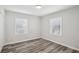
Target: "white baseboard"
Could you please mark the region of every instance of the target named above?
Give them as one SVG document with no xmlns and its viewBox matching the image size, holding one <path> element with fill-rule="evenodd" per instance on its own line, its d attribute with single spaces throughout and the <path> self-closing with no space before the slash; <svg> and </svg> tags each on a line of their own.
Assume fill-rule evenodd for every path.
<svg viewBox="0 0 79 59">
<path fill-rule="evenodd" d="M 43 39 L 51 41 L 61 45 L 72 49 L 79 51 L 79 49 L 78 49 L 74 47 L 72 47 L 63 43 L 62 43 L 55 41 L 50 40 L 47 38 L 43 38 Z"/>
<path fill-rule="evenodd" d="M 25 41 L 36 39 L 40 38 L 41 37 L 37 37 L 35 38 L 30 38 L 26 40 L 22 40 L 14 42 L 7 43 L 3 46 L 10 44 L 13 44 Z"/>
<path fill-rule="evenodd" d="M 47 38 L 42 38 L 43 39 L 48 40 L 54 42 L 63 46 L 65 46 L 72 49 L 79 51 L 79 49 L 78 49 L 74 47 L 72 47 L 63 43 L 57 42 L 58 41 L 53 41 Z M 36 38 L 33 38 L 21 41 L 9 43 L 5 45 L 12 44 L 20 42 L 26 41 L 34 39 L 36 39 L 40 38 L 41 37 Z M 1 47 L 0 52 L 2 49 Z"/>
</svg>

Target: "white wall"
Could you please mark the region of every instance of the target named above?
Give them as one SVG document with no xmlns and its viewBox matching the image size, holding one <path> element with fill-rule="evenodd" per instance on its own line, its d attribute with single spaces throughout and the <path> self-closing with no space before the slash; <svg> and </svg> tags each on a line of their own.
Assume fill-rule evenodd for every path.
<svg viewBox="0 0 79 59">
<path fill-rule="evenodd" d="M 50 14 L 51 15 L 47 15 L 41 18 L 43 19 L 41 21 L 42 25 L 41 23 L 42 26 L 41 31 L 42 29 L 41 34 L 42 32 L 41 36 L 42 38 L 47 39 L 54 42 L 67 46 L 71 48 L 79 50 L 79 7 L 76 7 L 69 9 L 58 12 Z M 49 34 L 50 27 L 49 24 L 49 20 L 54 17 L 59 17 L 57 16 L 62 16 L 63 18 L 63 36 L 59 37 L 60 36 L 55 36 L 51 34 Z"/>
<path fill-rule="evenodd" d="M 5 41 L 4 38 L 5 40 L 4 29 L 4 10 L 2 9 L 0 9 L 0 52 L 5 42 Z"/>
<path fill-rule="evenodd" d="M 33 16 L 20 13 L 8 11 L 6 11 L 6 12 L 5 16 L 6 14 L 5 21 L 5 34 L 6 38 L 5 36 L 6 40 L 6 43 L 4 44 L 9 44 L 18 42 L 23 41 L 32 40 L 30 39 L 41 38 L 39 37 L 46 39 L 47 39 L 54 42 L 67 46 L 71 48 L 79 50 L 79 43 L 78 45 L 79 41 L 79 7 L 75 7 L 70 9 L 69 9 L 54 13 L 52 13 L 52 14 L 41 17 Z M 49 24 L 49 20 L 54 17 L 59 17 L 57 16 L 62 16 L 63 18 L 63 36 L 59 37 L 60 36 L 56 36 L 49 34 L 49 29 L 50 31 L 49 26 L 50 28 Z M 28 34 L 20 35 L 15 35 L 15 17 L 22 17 L 28 19 L 28 21 L 29 27 L 28 25 L 29 29 L 29 33 Z M 1 31 L 2 34 L 3 31 L 3 26 L 0 31 Z M 2 41 L 0 41 L 1 47 L 2 45 Z M 1 20 L 0 21 L 2 21 L 1 24 L 3 24 L 3 20 Z M 2 17 L 1 15 L 0 18 Z"/>
<path fill-rule="evenodd" d="M 5 23 L 6 29 L 5 28 L 6 34 L 6 44 L 9 44 L 18 42 L 25 41 L 33 39 L 40 38 L 40 22 L 39 17 L 35 16 L 28 15 L 20 13 L 13 12 L 9 11 L 6 11 L 6 25 Z M 15 34 L 15 19 L 16 17 L 20 17 L 24 18 L 28 20 L 28 34 L 18 35 Z"/>
</svg>

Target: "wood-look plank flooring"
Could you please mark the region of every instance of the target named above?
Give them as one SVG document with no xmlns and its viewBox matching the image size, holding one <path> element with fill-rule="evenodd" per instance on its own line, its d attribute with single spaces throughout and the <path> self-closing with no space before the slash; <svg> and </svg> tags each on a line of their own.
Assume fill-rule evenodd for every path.
<svg viewBox="0 0 79 59">
<path fill-rule="evenodd" d="M 71 49 L 66 47 L 53 42 L 43 39 L 39 38 L 40 39 L 36 39 L 22 42 L 13 44 L 10 44 L 3 47 L 2 52 L 3 53 L 78 53 L 78 51 Z"/>
</svg>

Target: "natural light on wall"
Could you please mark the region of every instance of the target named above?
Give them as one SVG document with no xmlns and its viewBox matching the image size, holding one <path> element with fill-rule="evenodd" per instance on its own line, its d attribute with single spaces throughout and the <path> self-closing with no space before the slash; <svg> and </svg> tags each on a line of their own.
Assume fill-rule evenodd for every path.
<svg viewBox="0 0 79 59">
<path fill-rule="evenodd" d="M 16 33 L 17 34 L 27 34 L 28 32 L 28 24 L 27 19 L 21 18 L 19 18 L 19 17 L 15 19 L 15 27 L 16 31 L 15 29 Z"/>
<path fill-rule="evenodd" d="M 56 17 L 51 19 L 50 20 L 50 34 L 52 34 L 58 36 L 62 36 L 62 17 Z"/>
</svg>

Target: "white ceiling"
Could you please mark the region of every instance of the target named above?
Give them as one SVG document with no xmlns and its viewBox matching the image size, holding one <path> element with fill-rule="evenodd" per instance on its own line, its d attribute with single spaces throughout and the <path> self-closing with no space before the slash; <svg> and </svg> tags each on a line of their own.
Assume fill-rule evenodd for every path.
<svg viewBox="0 0 79 59">
<path fill-rule="evenodd" d="M 9 10 L 19 12 L 28 14 L 38 16 L 42 16 L 52 13 L 62 10 L 69 8 L 74 7 L 74 4 L 73 6 L 71 5 L 42 5 L 42 8 L 40 9 L 35 8 L 35 5 L 1 5 L 0 7 L 5 8 L 7 10 Z"/>
</svg>

